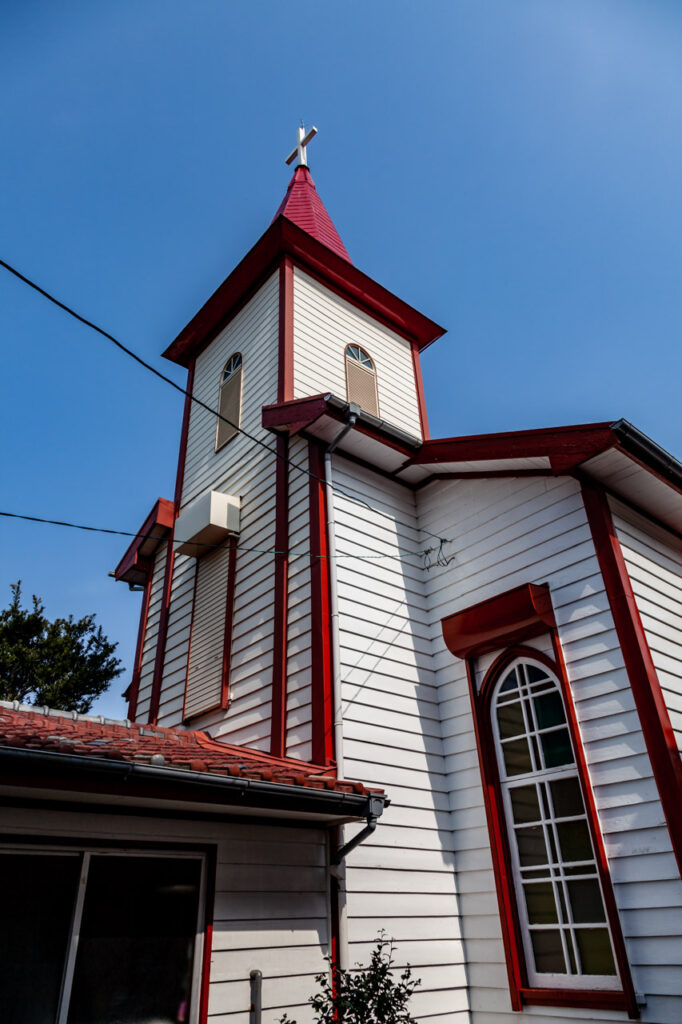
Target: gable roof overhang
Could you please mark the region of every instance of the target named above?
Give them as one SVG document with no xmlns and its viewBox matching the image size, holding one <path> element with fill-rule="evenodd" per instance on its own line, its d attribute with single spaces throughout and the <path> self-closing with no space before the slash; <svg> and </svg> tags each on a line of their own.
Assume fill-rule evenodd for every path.
<svg viewBox="0 0 682 1024">
<path fill-rule="evenodd" d="M 163 354 L 166 358 L 188 368 L 196 356 L 238 311 L 268 275 L 286 255 L 298 266 L 318 277 L 332 289 L 400 334 L 415 342 L 420 350 L 445 333 L 444 329 L 382 286 L 341 256 L 280 214 L 236 267 L 185 327 Z"/>
<path fill-rule="evenodd" d="M 166 538 L 173 526 L 175 518 L 174 503 L 167 499 L 159 498 L 121 559 L 114 571 L 114 579 L 128 582 L 131 586 L 144 584 L 151 567 L 151 559 L 160 542 Z"/>
</svg>

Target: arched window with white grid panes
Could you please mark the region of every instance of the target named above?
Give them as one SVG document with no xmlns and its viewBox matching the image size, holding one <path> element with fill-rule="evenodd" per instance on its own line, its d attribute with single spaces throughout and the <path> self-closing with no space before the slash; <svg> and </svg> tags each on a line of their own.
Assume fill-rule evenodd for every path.
<svg viewBox="0 0 682 1024">
<path fill-rule="evenodd" d="M 521 935 L 529 984 L 535 988 L 621 989 L 579 774 L 558 679 L 545 663 L 520 657 L 504 666 L 494 686 L 489 705 Z"/>
<path fill-rule="evenodd" d="M 219 417 L 217 422 L 215 448 L 216 452 L 239 433 L 241 413 L 242 380 L 243 372 L 242 357 L 240 353 L 235 353 L 226 362 L 221 373 L 219 387 L 218 411 Z"/>
<path fill-rule="evenodd" d="M 372 359 L 364 349 L 356 345 L 351 344 L 346 347 L 345 356 L 347 400 L 358 404 L 363 410 L 376 416 L 379 416 L 376 370 Z"/>
</svg>

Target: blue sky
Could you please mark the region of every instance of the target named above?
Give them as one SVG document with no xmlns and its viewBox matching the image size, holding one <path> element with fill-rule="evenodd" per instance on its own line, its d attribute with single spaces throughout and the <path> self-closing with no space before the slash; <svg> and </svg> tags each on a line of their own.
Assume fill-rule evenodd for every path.
<svg viewBox="0 0 682 1024">
<path fill-rule="evenodd" d="M 129 0 L 108 3 L 0 2 L 0 57 L 4 85 L 0 108 L 0 255 L 183 383 L 184 375 L 159 354 L 268 225 L 291 175 L 284 163 L 301 117 L 320 128 L 308 156 L 318 189 L 356 265 L 449 329 L 424 356 L 423 367 L 433 435 L 477 433 L 626 417 L 678 457 L 682 457 L 679 404 L 682 320 L 682 7 L 677 0 L 420 0 L 318 2 Z M 158 495 L 172 497 L 182 398 L 0 270 L 0 327 L 5 361 L 1 409 L 3 449 L 2 509 L 134 531 Z M 6 520 L 0 523 L 2 586 L 21 577 L 25 592 L 42 595 L 50 616 L 95 612 L 109 638 L 118 640 L 126 672 L 96 709 L 123 717 L 140 600 L 107 577 L 126 545 L 119 539 Z"/>
</svg>

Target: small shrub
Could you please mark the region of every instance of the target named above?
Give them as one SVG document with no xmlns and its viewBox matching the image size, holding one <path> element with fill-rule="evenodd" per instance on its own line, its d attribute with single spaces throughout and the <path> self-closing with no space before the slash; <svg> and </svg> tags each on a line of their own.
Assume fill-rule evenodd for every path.
<svg viewBox="0 0 682 1024">
<path fill-rule="evenodd" d="M 396 980 L 393 976 L 393 956 L 394 942 L 381 932 L 368 966 L 354 971 L 334 968 L 329 957 L 325 957 L 332 971 L 317 975 L 315 979 L 321 991 L 308 999 L 315 1013 L 315 1024 L 397 1024 L 418 1024 L 408 1011 L 407 1004 L 415 990 L 421 984 L 420 979 L 413 979 L 411 969 L 408 965 Z M 298 1024 L 285 1013 L 279 1020 L 279 1024 Z"/>
</svg>

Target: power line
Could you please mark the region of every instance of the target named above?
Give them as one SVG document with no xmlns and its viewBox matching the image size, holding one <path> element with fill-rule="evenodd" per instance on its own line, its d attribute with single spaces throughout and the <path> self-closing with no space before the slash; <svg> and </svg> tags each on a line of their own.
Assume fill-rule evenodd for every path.
<svg viewBox="0 0 682 1024">
<path fill-rule="evenodd" d="M 223 421 L 250 440 L 308 477 L 324 485 L 326 481 L 281 453 L 275 448 L 218 412 L 144 359 L 110 333 L 80 314 L 5 261 L 0 258 L 0 265 L 18 279 L 66 313 L 111 342 L 120 350 L 157 377 L 212 415 Z M 332 490 L 366 507 L 377 514 L 389 519 L 394 523 L 422 533 L 433 538 L 439 542 L 440 548 L 438 559 L 442 559 L 442 548 L 450 540 L 438 536 L 424 528 L 398 520 L 390 514 L 375 508 L 365 501 L 355 498 L 343 489 L 332 483 Z"/>
<path fill-rule="evenodd" d="M 430 548 L 403 553 L 399 555 L 385 554 L 361 555 L 350 553 L 346 554 L 324 555 L 305 550 L 290 549 L 286 550 L 258 548 L 237 544 L 236 549 L 254 553 L 325 559 L 334 558 L 354 558 L 363 560 L 384 559 L 403 560 L 407 558 L 421 557 L 427 560 L 436 549 Z M 0 510 L 0 516 L 38 523 L 64 527 L 88 532 L 162 541 L 180 545 L 189 542 L 167 536 L 157 536 L 110 528 L 106 528 L 16 513 Z M 224 544 L 208 544 L 203 542 L 191 541 L 195 546 L 211 549 L 223 548 Z M 425 566 L 430 569 L 433 562 Z"/>
</svg>

